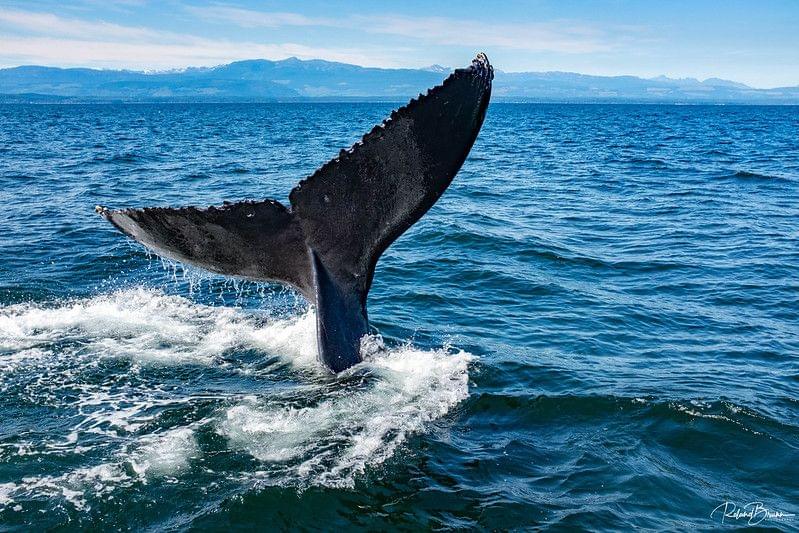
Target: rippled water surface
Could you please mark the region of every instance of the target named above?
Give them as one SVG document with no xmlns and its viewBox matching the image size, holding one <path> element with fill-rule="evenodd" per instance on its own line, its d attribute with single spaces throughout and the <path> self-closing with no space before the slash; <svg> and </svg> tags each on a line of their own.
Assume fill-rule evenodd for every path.
<svg viewBox="0 0 799 533">
<path fill-rule="evenodd" d="M 315 361 L 314 315 L 300 297 L 279 287 L 233 281 L 163 262 L 127 240 L 93 212 L 93 206 L 210 205 L 246 198 L 286 200 L 290 187 L 386 116 L 391 104 L 277 104 L 273 105 L 140 105 L 0 106 L 0 528 L 224 529 L 249 525 L 315 528 L 627 529 L 633 527 L 672 530 L 718 527 L 720 504 L 759 501 L 771 511 L 799 512 L 799 107 L 737 107 L 493 105 L 469 159 L 442 200 L 382 256 L 369 301 L 370 317 L 387 348 L 339 377 L 330 377 Z M 766 517 L 760 526 L 799 529 L 799 517 Z M 745 525 L 746 519 L 726 518 L 725 525 Z"/>
</svg>

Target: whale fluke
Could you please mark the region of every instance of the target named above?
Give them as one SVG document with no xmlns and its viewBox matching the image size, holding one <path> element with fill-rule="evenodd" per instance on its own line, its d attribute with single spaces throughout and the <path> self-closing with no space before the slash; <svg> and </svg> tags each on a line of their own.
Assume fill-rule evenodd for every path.
<svg viewBox="0 0 799 533">
<path fill-rule="evenodd" d="M 286 207 L 273 199 L 259 202 L 247 201 L 203 208 L 190 207 L 176 208 L 155 207 L 151 208 L 112 210 L 99 206 L 95 209 L 123 232 L 160 255 L 220 274 L 258 280 L 271 280 L 290 284 L 311 300 L 314 294 L 310 263 L 301 229 L 296 219 Z"/>
<path fill-rule="evenodd" d="M 336 373 L 360 362 L 360 340 L 368 331 L 366 301 L 378 259 L 386 248 L 429 210 L 446 189 L 466 159 L 483 122 L 490 98 L 493 70 L 482 52 L 467 68 L 455 70 L 443 83 L 398 109 L 355 144 L 302 181 L 290 193 L 291 210 L 274 200 L 238 202 L 217 207 L 152 208 L 111 210 L 99 205 L 96 210 L 124 233 L 163 256 L 197 266 L 219 274 L 286 283 L 296 288 L 316 307 L 319 359 Z"/>
</svg>

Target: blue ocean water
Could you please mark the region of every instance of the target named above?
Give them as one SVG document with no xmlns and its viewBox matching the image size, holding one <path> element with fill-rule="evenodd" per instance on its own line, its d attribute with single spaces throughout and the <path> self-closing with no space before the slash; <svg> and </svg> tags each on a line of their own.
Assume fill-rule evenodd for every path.
<svg viewBox="0 0 799 533">
<path fill-rule="evenodd" d="M 126 239 L 92 211 L 95 206 L 206 205 L 247 198 L 286 200 L 291 187 L 386 116 L 392 104 L 278 104 L 270 105 L 0 105 L 0 528 L 93 528 L 175 530 L 262 527 L 400 529 L 689 530 L 752 523 L 784 530 L 798 529 L 799 483 L 799 108 L 491 104 L 483 130 L 462 170 L 439 203 L 385 253 L 378 267 L 369 301 L 370 317 L 388 350 L 335 379 L 315 363 L 313 312 L 300 297 L 280 287 L 228 280 L 162 261 Z M 726 506 L 758 502 L 771 513 L 722 518 Z"/>
</svg>

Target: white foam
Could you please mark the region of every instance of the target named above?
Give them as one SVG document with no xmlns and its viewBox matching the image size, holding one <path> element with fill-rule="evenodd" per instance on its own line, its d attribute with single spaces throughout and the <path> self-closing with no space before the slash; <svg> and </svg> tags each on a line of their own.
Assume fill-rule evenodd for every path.
<svg viewBox="0 0 799 533">
<path fill-rule="evenodd" d="M 155 435 L 147 435 L 134 442 L 132 451 L 119 450 L 114 461 L 88 467 L 80 467 L 59 475 L 28 476 L 23 478 L 18 482 L 0 484 L 0 508 L 9 506 L 17 501 L 43 499 L 62 498 L 78 510 L 83 511 L 91 509 L 87 502 L 89 498 L 102 499 L 110 496 L 114 491 L 132 486 L 135 482 L 145 482 L 149 479 L 176 475 L 185 470 L 190 464 L 190 460 L 199 453 L 192 428 L 179 428 Z M 136 477 L 129 475 L 127 465 L 132 469 Z"/>
<path fill-rule="evenodd" d="M 230 321 L 233 311 L 188 305 L 186 300 L 140 289 L 75 302 L 59 307 L 39 307 L 27 304 L 5 307 L 0 314 L 0 349 L 11 350 L 73 340 L 88 341 L 90 350 L 97 355 L 110 355 L 157 361 L 207 360 L 209 352 L 215 351 L 216 346 L 208 346 L 209 328 L 216 322 Z"/>
<path fill-rule="evenodd" d="M 132 456 L 130 462 L 134 471 L 141 477 L 165 476 L 174 475 L 188 468 L 191 459 L 197 456 L 199 451 L 192 429 L 184 427 L 168 431 L 162 434 L 146 436 L 140 443 L 140 447 Z"/>
<path fill-rule="evenodd" d="M 316 360 L 316 341 L 315 324 L 316 316 L 312 309 L 301 316 L 291 319 L 273 321 L 261 327 L 248 332 L 247 339 L 252 346 L 273 354 L 279 354 L 290 362 L 293 366 L 307 369 L 322 370 Z"/>
<path fill-rule="evenodd" d="M 139 288 L 77 301 L 56 307 L 22 304 L 0 308 L 0 350 L 16 353 L 12 357 L 0 355 L 0 368 L 13 364 L 17 360 L 47 355 L 41 350 L 56 342 L 80 341 L 84 349 L 95 356 L 108 356 L 128 358 L 143 363 L 180 364 L 211 364 L 215 358 L 236 347 L 251 347 L 285 357 L 291 363 L 308 367 L 315 364 L 314 314 L 311 310 L 299 318 L 269 321 L 265 325 L 256 317 L 233 308 L 201 305 L 179 296 L 167 296 L 160 292 Z"/>
<path fill-rule="evenodd" d="M 131 486 L 130 478 L 119 464 L 103 464 L 91 467 L 79 468 L 58 476 L 36 476 L 24 477 L 20 482 L 0 484 L 0 505 L 8 506 L 17 501 L 49 499 L 60 497 L 68 502 L 78 510 L 87 510 L 91 507 L 87 503 L 87 493 L 100 497 L 107 495 L 119 488 Z"/>
<path fill-rule="evenodd" d="M 248 400 L 228 409 L 218 427 L 219 433 L 226 436 L 234 446 L 267 463 L 291 462 L 271 471 L 267 467 L 261 474 L 272 482 L 351 487 L 360 473 L 384 462 L 409 435 L 422 430 L 425 424 L 448 413 L 453 407 L 468 396 L 468 365 L 473 357 L 465 352 L 450 354 L 444 350 L 426 351 L 405 347 L 397 350 L 384 352 L 359 365 L 352 372 L 367 372 L 376 378 L 370 386 L 355 391 L 345 390 L 311 407 L 298 408 L 285 406 L 279 401 Z"/>
<path fill-rule="evenodd" d="M 221 444 L 261 462 L 256 478 L 265 482 L 297 486 L 318 485 L 352 487 L 360 474 L 385 462 L 409 436 L 450 411 L 468 395 L 468 368 L 472 355 L 447 349 L 424 351 L 409 346 L 379 351 L 380 338 L 369 338 L 364 346 L 367 360 L 335 379 L 316 361 L 315 316 L 312 309 L 289 319 L 271 319 L 242 309 L 208 306 L 157 291 L 138 288 L 54 305 L 24 304 L 0 307 L 0 392 L 10 389 L 35 404 L 69 409 L 74 415 L 65 426 L 43 438 L 35 433 L 0 448 L 3 460 L 24 461 L 28 455 L 69 454 L 80 463 L 71 471 L 26 478 L 15 483 L 0 484 L 0 508 L 36 498 L 60 498 L 85 511 L 93 498 L 104 498 L 116 489 L 185 475 L 204 458 L 194 432 L 205 424 L 226 438 Z M 199 397 L 186 395 L 174 390 L 159 390 L 159 384 L 121 376 L 128 385 L 111 389 L 102 383 L 84 379 L 84 373 L 104 360 L 130 360 L 136 364 L 111 366 L 111 371 L 137 373 L 139 365 L 214 366 L 220 374 L 247 371 L 249 362 L 227 363 L 229 351 L 257 351 L 282 361 L 291 373 L 284 386 L 242 400 L 247 390 L 201 395 L 212 407 L 212 415 L 199 421 L 188 419 L 181 426 L 165 425 L 159 420 L 165 410 L 182 409 Z M 253 477 L 247 472 L 222 472 L 225 479 Z M 92 451 L 93 465 L 81 464 L 85 451 Z M 273 366 L 257 372 L 274 372 Z"/>
</svg>

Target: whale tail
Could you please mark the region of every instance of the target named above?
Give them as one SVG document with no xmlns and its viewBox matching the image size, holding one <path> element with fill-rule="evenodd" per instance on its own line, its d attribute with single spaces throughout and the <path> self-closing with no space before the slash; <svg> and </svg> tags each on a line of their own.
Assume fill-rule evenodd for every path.
<svg viewBox="0 0 799 533">
<path fill-rule="evenodd" d="M 97 211 L 121 231 L 161 255 L 220 274 L 287 283 L 301 292 L 317 308 L 317 330 L 320 360 L 336 373 L 360 361 L 360 340 L 368 331 L 366 301 L 377 261 L 386 248 L 429 210 L 444 192 L 464 162 L 481 128 L 490 98 L 493 70 L 484 54 L 479 54 L 468 68 L 455 70 L 445 81 L 394 112 L 349 149 L 345 150 L 296 186 L 290 193 L 290 210 L 275 200 L 249 201 L 202 209 L 191 207 L 111 210 L 98 206 Z"/>
</svg>

